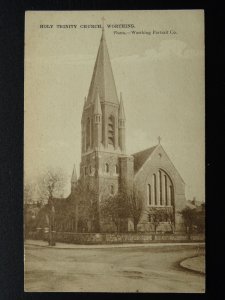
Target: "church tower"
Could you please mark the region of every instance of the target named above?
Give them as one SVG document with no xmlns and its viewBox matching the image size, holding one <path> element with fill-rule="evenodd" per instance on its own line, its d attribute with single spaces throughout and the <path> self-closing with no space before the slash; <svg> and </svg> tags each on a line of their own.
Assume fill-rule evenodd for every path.
<svg viewBox="0 0 225 300">
<path fill-rule="evenodd" d="M 139 222 L 142 230 L 153 230 L 154 226 L 150 212 L 153 208 L 170 210 L 173 214 L 177 231 L 182 227 L 182 222 L 180 218 L 179 210 L 183 208 L 185 203 L 184 182 L 170 160 L 160 144 L 160 139 L 158 145 L 144 150 L 131 155 L 126 155 L 126 120 L 122 94 L 118 97 L 111 64 L 106 42 L 104 30 L 103 28 L 97 56 L 87 98 L 85 96 L 81 122 L 82 140 L 80 171 L 80 177 L 77 182 L 76 170 L 74 169 L 71 184 L 71 194 L 75 189 L 79 181 L 95 195 L 96 202 L 91 203 L 97 213 L 89 221 L 94 232 L 105 231 L 103 232 L 112 231 L 114 224 L 104 218 L 99 207 L 104 199 L 121 191 L 132 191 L 135 185 L 143 196 L 143 204 L 146 211 L 149 209 L 149 215 L 143 214 L 142 218 Z M 124 220 L 122 226 L 124 231 L 133 230 L 130 220 Z M 79 207 L 76 205 L 76 214 L 79 215 Z M 163 230 L 168 231 L 167 227 L 164 224 Z M 166 219 L 162 222 L 167 222 Z"/>
<path fill-rule="evenodd" d="M 114 194 L 118 191 L 120 181 L 121 169 L 120 162 L 122 157 L 126 158 L 125 149 L 125 115 L 123 103 L 122 94 L 119 101 L 106 42 L 104 29 L 103 29 L 97 56 L 87 98 L 85 97 L 81 123 L 82 135 L 82 149 L 80 169 L 80 179 L 97 189 L 100 201 L 102 195 L 107 194 L 107 195 Z"/>
<path fill-rule="evenodd" d="M 105 37 L 104 30 L 103 28 L 97 56 L 95 64 L 91 82 L 87 99 L 85 97 L 82 119 L 82 154 L 88 153 L 94 150 L 103 150 L 120 153 L 124 153 L 124 143 L 118 143 L 121 141 L 120 132 L 124 137 L 125 133 L 118 129 L 122 126 L 119 122 L 119 117 L 124 119 L 124 112 L 123 103 L 120 104 L 118 98 L 113 74 Z M 123 126 L 125 130 L 124 124 Z"/>
</svg>

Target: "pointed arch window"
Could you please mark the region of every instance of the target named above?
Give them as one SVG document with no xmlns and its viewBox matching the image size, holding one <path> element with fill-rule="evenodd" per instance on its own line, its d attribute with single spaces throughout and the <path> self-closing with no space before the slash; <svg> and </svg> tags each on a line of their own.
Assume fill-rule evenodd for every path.
<svg viewBox="0 0 225 300">
<path fill-rule="evenodd" d="M 159 171 L 159 195 L 160 205 L 164 204 L 163 203 L 162 196 L 162 173 L 160 169 Z"/>
<path fill-rule="evenodd" d="M 105 165 L 105 172 L 108 173 L 109 173 L 109 164 L 107 162 Z"/>
<path fill-rule="evenodd" d="M 154 193 L 154 204 L 157 205 L 157 187 L 156 178 L 156 174 L 153 174 L 153 179 Z"/>
<path fill-rule="evenodd" d="M 95 121 L 96 123 L 100 123 L 101 121 L 101 116 L 100 115 L 96 115 L 95 117 Z"/>
<path fill-rule="evenodd" d="M 168 183 L 167 177 L 168 176 L 164 175 L 165 189 L 164 193 L 165 195 L 165 205 L 168 206 L 168 196 L 167 189 L 168 191 L 167 183 L 168 185 L 167 181 Z"/>
<path fill-rule="evenodd" d="M 115 119 L 111 114 L 110 117 L 108 119 L 108 144 L 113 145 L 114 147 L 115 139 Z"/>
<path fill-rule="evenodd" d="M 119 168 L 117 164 L 115 166 L 115 173 L 118 174 L 119 174 Z"/>
<path fill-rule="evenodd" d="M 149 183 L 147 186 L 148 191 L 147 189 L 148 195 L 148 205 L 151 205 L 152 204 L 151 193 L 151 186 Z"/>
<path fill-rule="evenodd" d="M 87 167 L 85 165 L 84 170 L 84 174 L 86 177 L 87 173 Z"/>
<path fill-rule="evenodd" d="M 114 189 L 114 185 L 111 185 L 110 187 L 110 191 L 111 195 L 114 195 L 114 191 L 115 193 Z"/>
</svg>

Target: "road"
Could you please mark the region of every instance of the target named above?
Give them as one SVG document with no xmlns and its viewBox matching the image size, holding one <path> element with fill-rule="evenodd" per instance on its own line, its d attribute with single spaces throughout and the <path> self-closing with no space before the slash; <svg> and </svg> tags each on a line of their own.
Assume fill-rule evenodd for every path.
<svg viewBox="0 0 225 300">
<path fill-rule="evenodd" d="M 184 259 L 196 255 L 197 247 L 188 245 L 151 247 L 151 245 L 146 247 L 124 248 L 88 249 L 65 249 L 47 248 L 30 245 L 25 247 L 25 291 L 30 292 L 132 292 L 190 292 L 201 293 L 205 291 L 205 276 L 200 274 L 183 269 L 179 266 L 179 262 Z M 204 254 L 202 246 L 198 254 Z"/>
</svg>

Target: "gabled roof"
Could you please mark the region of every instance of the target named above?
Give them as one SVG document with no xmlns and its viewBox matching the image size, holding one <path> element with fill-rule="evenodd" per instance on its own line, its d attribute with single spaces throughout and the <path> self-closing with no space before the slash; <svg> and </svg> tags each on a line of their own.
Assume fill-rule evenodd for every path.
<svg viewBox="0 0 225 300">
<path fill-rule="evenodd" d="M 101 103 L 102 102 L 106 102 L 104 101 L 111 102 L 117 104 L 119 104 L 116 88 L 113 74 L 109 55 L 105 38 L 104 30 L 103 29 L 101 39 L 95 64 L 91 82 L 87 99 L 87 104 L 93 103 L 95 99 L 96 95 L 97 90 L 98 91 Z"/>
<path fill-rule="evenodd" d="M 154 151 L 156 149 L 157 145 L 153 147 L 152 147 L 136 153 L 132 154 L 132 155 L 134 158 L 134 173 L 136 174 L 139 170 L 144 164 L 148 158 L 149 158 Z"/>
<path fill-rule="evenodd" d="M 165 154 L 167 158 L 176 171 L 183 183 L 185 183 L 183 179 L 168 156 L 167 154 L 160 143 L 159 144 L 155 146 L 142 151 L 131 155 L 134 157 L 134 174 L 136 174 L 141 168 L 147 160 L 153 153 L 156 148 L 160 147 L 163 151 Z"/>
</svg>

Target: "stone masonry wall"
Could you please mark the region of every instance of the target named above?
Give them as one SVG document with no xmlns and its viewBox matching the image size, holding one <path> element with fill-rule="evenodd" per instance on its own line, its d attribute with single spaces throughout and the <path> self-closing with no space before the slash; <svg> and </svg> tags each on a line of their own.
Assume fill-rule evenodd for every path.
<svg viewBox="0 0 225 300">
<path fill-rule="evenodd" d="M 178 234 L 174 234 L 168 235 L 159 234 L 153 235 L 155 234 L 137 233 L 107 233 L 103 234 L 97 233 L 80 233 L 60 232 L 56 232 L 55 235 L 56 242 L 70 243 L 75 244 L 107 244 L 130 243 L 141 243 L 164 242 L 188 242 L 195 241 L 204 242 L 205 238 L 203 234 L 192 234 L 189 240 L 187 235 Z M 43 240 L 48 240 L 48 233 L 38 232 L 30 232 L 26 237 L 26 239 Z"/>
</svg>

